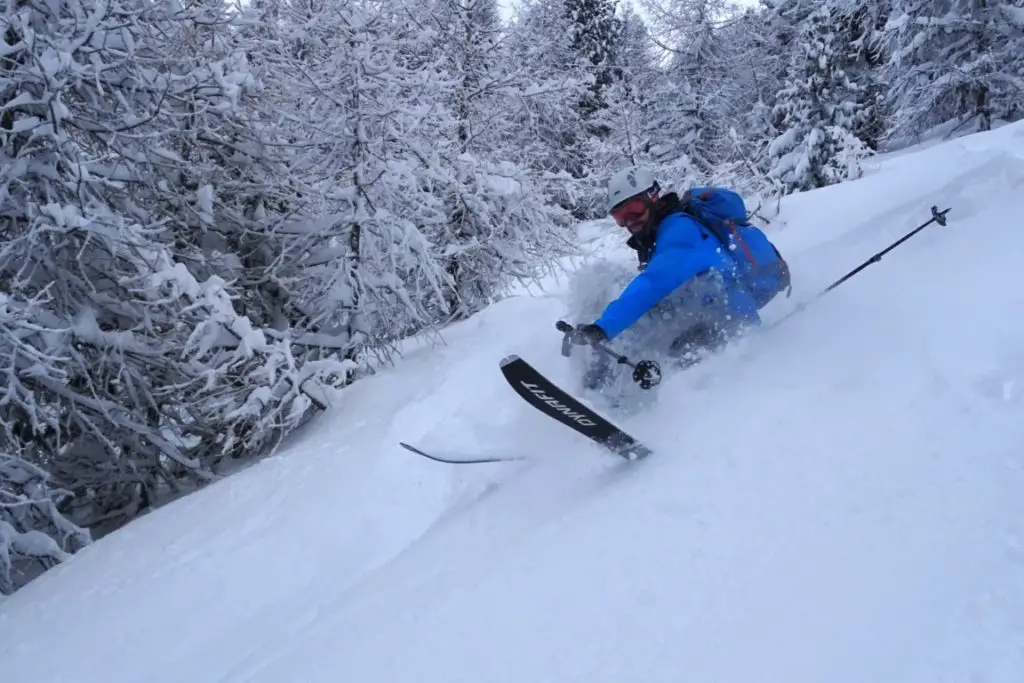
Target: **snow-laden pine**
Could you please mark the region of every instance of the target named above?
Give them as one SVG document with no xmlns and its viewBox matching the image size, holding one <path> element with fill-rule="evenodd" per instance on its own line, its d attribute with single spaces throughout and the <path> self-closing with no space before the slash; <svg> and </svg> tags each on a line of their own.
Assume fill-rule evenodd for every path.
<svg viewBox="0 0 1024 683">
<path fill-rule="evenodd" d="M 946 123 L 955 123 L 959 128 L 971 123 L 971 130 L 989 130 L 996 120 L 1020 117 L 1024 91 L 1024 20 L 1020 3 L 997 0 L 892 0 L 892 7 L 882 31 L 888 57 L 886 70 L 891 128 L 902 137 L 913 137 L 922 131 Z"/>
<path fill-rule="evenodd" d="M 827 4 L 809 13 L 796 36 L 798 46 L 792 55 L 783 88 L 778 92 L 773 114 L 776 119 L 776 128 L 782 131 L 772 142 L 766 152 L 773 163 L 771 174 L 792 190 L 809 190 L 857 178 L 861 173 L 860 161 L 868 152 L 867 145 L 855 135 L 868 111 L 859 105 L 865 96 L 865 88 L 852 80 L 846 70 L 848 62 L 844 50 L 842 36 L 836 29 L 834 12 Z"/>
</svg>

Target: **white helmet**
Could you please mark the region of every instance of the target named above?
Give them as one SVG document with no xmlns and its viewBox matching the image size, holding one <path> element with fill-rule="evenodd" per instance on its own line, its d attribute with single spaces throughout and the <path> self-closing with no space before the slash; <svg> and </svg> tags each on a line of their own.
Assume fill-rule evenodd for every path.
<svg viewBox="0 0 1024 683">
<path fill-rule="evenodd" d="M 606 211 L 610 212 L 615 206 L 632 197 L 650 190 L 655 191 L 660 189 L 654 176 L 649 170 L 633 167 L 628 167 L 616 173 L 608 182 L 607 189 Z"/>
</svg>

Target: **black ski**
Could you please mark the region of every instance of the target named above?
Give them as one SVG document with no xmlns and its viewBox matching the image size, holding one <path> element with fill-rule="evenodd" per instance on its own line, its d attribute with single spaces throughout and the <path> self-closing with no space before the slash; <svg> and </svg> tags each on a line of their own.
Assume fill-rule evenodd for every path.
<svg viewBox="0 0 1024 683">
<path fill-rule="evenodd" d="M 528 363 L 515 354 L 502 359 L 500 365 L 502 374 L 516 392 L 531 405 L 548 416 L 573 429 L 580 434 L 628 460 L 637 460 L 650 455 L 652 451 L 622 430 L 554 384 Z"/>
<path fill-rule="evenodd" d="M 526 459 L 521 456 L 497 456 L 481 458 L 474 458 L 470 459 L 451 457 L 443 457 L 428 453 L 414 446 L 403 442 L 398 442 L 402 447 L 414 453 L 429 459 L 439 462 L 451 464 L 474 464 L 515 461 Z"/>
</svg>

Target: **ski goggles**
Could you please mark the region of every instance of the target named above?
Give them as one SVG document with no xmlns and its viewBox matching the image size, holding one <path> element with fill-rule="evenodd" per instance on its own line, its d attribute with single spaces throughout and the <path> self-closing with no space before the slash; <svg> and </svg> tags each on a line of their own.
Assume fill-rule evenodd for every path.
<svg viewBox="0 0 1024 683">
<path fill-rule="evenodd" d="M 630 198 L 624 201 L 612 208 L 610 213 L 612 217 L 620 227 L 626 227 L 641 220 L 649 207 L 648 196 L 641 194 Z"/>
</svg>

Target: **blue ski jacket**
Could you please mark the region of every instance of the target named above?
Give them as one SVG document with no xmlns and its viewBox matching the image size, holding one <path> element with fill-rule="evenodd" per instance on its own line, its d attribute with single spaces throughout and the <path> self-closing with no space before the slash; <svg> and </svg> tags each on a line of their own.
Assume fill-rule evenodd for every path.
<svg viewBox="0 0 1024 683">
<path fill-rule="evenodd" d="M 735 263 L 716 237 L 694 218 L 682 213 L 670 213 L 658 224 L 654 249 L 645 269 L 637 275 L 615 300 L 610 302 L 595 322 L 611 340 L 633 324 L 660 301 L 693 278 L 714 270 L 722 275 L 726 297 L 724 313 L 751 324 L 760 324 L 757 302 L 737 279 L 734 273 Z M 762 262 L 772 262 L 779 257 L 773 253 L 754 254 Z"/>
</svg>

